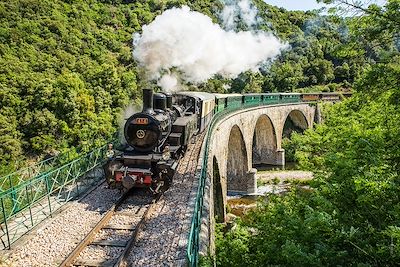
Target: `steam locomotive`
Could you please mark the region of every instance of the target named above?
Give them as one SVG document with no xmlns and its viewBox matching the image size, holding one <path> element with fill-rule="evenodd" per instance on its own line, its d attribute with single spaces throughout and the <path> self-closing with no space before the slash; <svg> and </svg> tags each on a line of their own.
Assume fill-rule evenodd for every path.
<svg viewBox="0 0 400 267">
<path fill-rule="evenodd" d="M 119 150 L 114 158 L 108 161 L 104 167 L 107 181 L 112 186 L 125 189 L 136 187 L 147 187 L 155 193 L 165 190 L 170 184 L 177 166 L 178 160 L 184 153 L 193 136 L 203 131 L 211 119 L 214 111 L 213 101 L 215 98 L 213 94 L 197 92 L 183 92 L 173 95 L 165 93 L 154 93 L 149 89 L 143 89 L 143 108 L 142 112 L 137 113 L 128 118 L 124 127 L 124 136 L 127 144 Z"/>
<path fill-rule="evenodd" d="M 155 193 L 166 190 L 170 185 L 180 157 L 183 155 L 192 137 L 204 131 L 214 115 L 227 109 L 246 106 L 317 101 L 338 101 L 344 96 L 348 97 L 352 93 L 310 93 L 306 94 L 292 93 L 238 94 L 213 94 L 201 92 L 178 92 L 173 95 L 165 93 L 154 93 L 149 89 L 143 89 L 143 108 L 142 112 L 137 113 L 128 118 L 124 127 L 125 146 L 119 149 L 116 156 L 109 160 L 104 167 L 107 181 L 111 186 L 127 190 L 136 187 L 146 187 Z"/>
</svg>

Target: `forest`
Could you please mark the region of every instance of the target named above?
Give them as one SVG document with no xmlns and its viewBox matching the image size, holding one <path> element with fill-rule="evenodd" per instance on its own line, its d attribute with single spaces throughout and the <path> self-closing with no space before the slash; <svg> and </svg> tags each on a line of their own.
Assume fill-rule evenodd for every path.
<svg viewBox="0 0 400 267">
<path fill-rule="evenodd" d="M 301 135 L 293 134 L 289 145 L 294 157 L 303 169 L 311 170 L 316 174 L 309 192 L 294 187 L 289 194 L 278 196 L 272 195 L 247 216 L 237 221 L 235 229 L 226 232 L 223 225 L 218 226 L 215 260 L 218 266 L 398 266 L 400 259 L 400 181 L 399 177 L 400 149 L 400 109 L 400 0 L 388 0 L 383 7 L 375 5 L 364 7 L 344 5 L 345 9 L 356 10 L 354 17 L 335 13 L 323 14 L 317 11 L 289 11 L 266 4 L 261 0 L 253 0 L 261 19 L 255 29 L 271 32 L 290 45 L 276 60 L 258 72 L 246 72 L 231 81 L 218 76 L 200 85 L 187 84 L 189 89 L 213 92 L 260 92 L 353 91 L 353 97 L 328 109 L 324 114 L 325 122 Z M 141 102 L 142 72 L 132 56 L 132 34 L 138 32 L 166 9 L 184 5 L 210 16 L 215 23 L 220 23 L 219 15 L 224 3 L 217 0 L 167 0 L 163 1 L 151 0 L 130 1 L 126 0 L 11 0 L 0 2 L 0 176 L 35 161 L 67 151 L 101 144 L 112 137 L 118 129 L 127 105 Z M 249 30 L 238 18 L 236 31 Z M 353 3 L 345 0 L 324 2 Z M 205 266 L 211 260 L 204 257 Z"/>
<path fill-rule="evenodd" d="M 12 0 L 0 2 L 0 151 L 0 174 L 9 172 L 32 162 L 64 152 L 83 147 L 99 145 L 111 138 L 118 129 L 123 111 L 130 103 L 140 102 L 141 91 L 138 87 L 138 70 L 132 57 L 132 33 L 140 31 L 142 26 L 150 22 L 165 9 L 185 4 L 194 9 L 208 13 L 216 6 L 208 1 L 96 1 L 86 1 Z"/>
</svg>

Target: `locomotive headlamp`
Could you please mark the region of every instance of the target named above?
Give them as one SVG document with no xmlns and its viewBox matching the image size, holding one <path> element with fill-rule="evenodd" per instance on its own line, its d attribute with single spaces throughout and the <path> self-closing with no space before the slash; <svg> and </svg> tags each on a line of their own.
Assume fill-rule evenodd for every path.
<svg viewBox="0 0 400 267">
<path fill-rule="evenodd" d="M 163 150 L 162 155 L 163 160 L 166 161 L 170 159 L 171 158 L 171 154 L 170 149 L 168 145 L 167 144 Z"/>
<path fill-rule="evenodd" d="M 143 130 L 139 130 L 136 132 L 136 136 L 140 139 L 143 139 L 145 136 L 145 131 Z"/>
</svg>

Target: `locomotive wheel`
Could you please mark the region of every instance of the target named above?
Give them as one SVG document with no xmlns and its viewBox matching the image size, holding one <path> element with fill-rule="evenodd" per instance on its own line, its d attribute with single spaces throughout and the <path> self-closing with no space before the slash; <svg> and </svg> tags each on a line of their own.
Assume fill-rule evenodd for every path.
<svg viewBox="0 0 400 267">
<path fill-rule="evenodd" d="M 166 173 L 164 180 L 163 191 L 167 191 L 170 187 L 172 184 L 172 177 L 171 177 L 167 174 Z"/>
</svg>

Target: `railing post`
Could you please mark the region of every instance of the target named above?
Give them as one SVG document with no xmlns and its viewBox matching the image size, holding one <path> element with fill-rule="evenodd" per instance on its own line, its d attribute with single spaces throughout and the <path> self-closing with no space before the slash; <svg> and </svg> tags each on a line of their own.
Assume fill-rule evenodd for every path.
<svg viewBox="0 0 400 267">
<path fill-rule="evenodd" d="M 80 192 L 79 188 L 80 188 L 78 181 L 79 174 L 79 170 L 76 174 L 75 172 L 74 175 L 73 180 L 75 181 L 77 192 L 77 196 L 79 196 Z M 82 167 L 83 166 L 79 166 L 80 170 Z"/>
<path fill-rule="evenodd" d="M 13 188 L 12 186 L 11 195 L 10 193 L 12 200 L 12 212 L 13 214 L 19 211 L 20 210 L 17 200 L 17 196 L 15 190 L 14 186 Z M 14 211 L 14 207 L 15 205 L 15 209 Z"/>
<path fill-rule="evenodd" d="M 8 229 L 7 216 L 4 203 L 4 199 L 5 198 L 1 197 L 1 204 L 3 212 L 4 222 L 6 228 L 6 232 L 8 245 L 8 249 L 12 248 L 11 247 L 10 238 Z"/>
<path fill-rule="evenodd" d="M 29 208 L 30 218 L 31 223 L 32 227 L 34 225 L 33 220 L 33 219 L 30 200 L 28 190 L 28 186 L 29 185 L 25 186 L 25 190 L 26 194 L 27 202 Z"/>
<path fill-rule="evenodd" d="M 13 175 L 9 175 L 8 178 L 9 184 L 9 188 L 12 188 L 13 186 L 11 176 Z"/>
<path fill-rule="evenodd" d="M 45 178 L 45 180 L 47 195 L 49 207 L 50 217 L 52 217 L 52 209 L 51 205 L 50 192 L 50 188 L 49 181 L 48 177 L 50 176 L 46 175 Z"/>
</svg>

